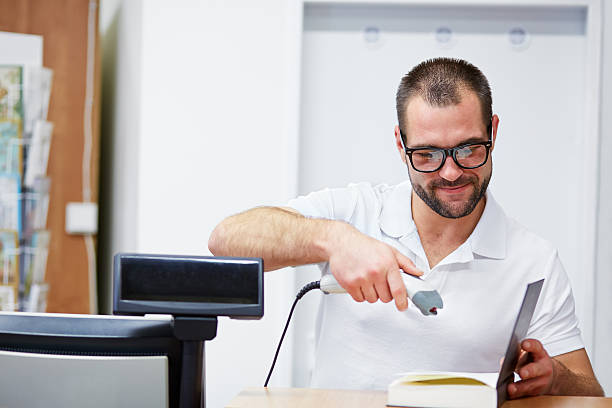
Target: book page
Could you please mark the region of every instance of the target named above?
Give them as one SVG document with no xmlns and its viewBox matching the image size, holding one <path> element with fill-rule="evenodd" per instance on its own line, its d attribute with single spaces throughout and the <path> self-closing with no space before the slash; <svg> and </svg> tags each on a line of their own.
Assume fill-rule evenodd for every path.
<svg viewBox="0 0 612 408">
<path fill-rule="evenodd" d="M 498 373 L 494 372 L 490 373 L 466 372 L 422 372 L 418 373 L 404 373 L 395 383 L 401 382 L 402 384 L 411 383 L 417 383 L 420 385 L 425 385 L 429 383 L 432 385 L 450 385 L 454 384 L 459 385 L 475 385 L 472 380 L 474 380 L 488 386 L 495 388 L 498 378 Z"/>
</svg>

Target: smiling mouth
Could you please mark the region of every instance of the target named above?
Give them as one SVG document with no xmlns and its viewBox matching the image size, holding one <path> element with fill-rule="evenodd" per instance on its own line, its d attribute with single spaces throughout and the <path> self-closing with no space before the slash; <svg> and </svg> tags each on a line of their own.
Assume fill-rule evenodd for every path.
<svg viewBox="0 0 612 408">
<path fill-rule="evenodd" d="M 440 190 L 447 192 L 452 192 L 450 193 L 457 192 L 461 192 L 470 185 L 469 183 L 458 186 L 442 186 L 436 187 Z"/>
<path fill-rule="evenodd" d="M 476 188 L 475 180 L 471 178 L 464 175 L 458 179 L 453 181 L 442 179 L 437 180 L 432 183 L 431 187 L 432 191 L 434 190 L 438 190 L 444 193 L 453 194 L 457 194 L 465 192 L 471 185 Z"/>
</svg>

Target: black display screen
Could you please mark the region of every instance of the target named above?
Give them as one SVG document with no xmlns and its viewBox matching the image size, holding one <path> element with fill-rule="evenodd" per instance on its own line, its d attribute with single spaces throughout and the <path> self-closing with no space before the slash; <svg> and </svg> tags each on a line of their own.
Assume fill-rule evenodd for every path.
<svg viewBox="0 0 612 408">
<path fill-rule="evenodd" d="M 151 258 L 126 256 L 121 259 L 121 296 L 122 300 L 145 301 L 158 301 L 212 303 L 254 305 L 260 304 L 259 293 L 259 284 L 260 264 L 256 261 L 252 261 L 241 259 L 233 261 L 229 259 L 219 263 L 210 258 Z"/>
</svg>

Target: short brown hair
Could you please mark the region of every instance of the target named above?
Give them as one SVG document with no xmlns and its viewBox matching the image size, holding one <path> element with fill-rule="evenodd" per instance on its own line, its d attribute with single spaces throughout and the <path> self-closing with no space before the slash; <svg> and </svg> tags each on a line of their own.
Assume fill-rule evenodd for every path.
<svg viewBox="0 0 612 408">
<path fill-rule="evenodd" d="M 461 100 L 460 91 L 467 89 L 474 92 L 480 101 L 483 123 L 488 126 L 492 116 L 492 99 L 490 87 L 487 79 L 479 69 L 465 60 L 450 58 L 437 58 L 424 61 L 416 66 L 402 78 L 396 96 L 396 104 L 399 126 L 406 136 L 405 117 L 406 107 L 411 97 L 415 95 L 421 96 L 431 106 L 441 107 L 458 104 Z"/>
</svg>

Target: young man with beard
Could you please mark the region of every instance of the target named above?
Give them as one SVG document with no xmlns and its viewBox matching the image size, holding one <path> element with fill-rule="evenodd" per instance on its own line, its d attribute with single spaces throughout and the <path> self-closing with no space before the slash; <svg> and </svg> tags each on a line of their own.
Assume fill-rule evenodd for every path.
<svg viewBox="0 0 612 408">
<path fill-rule="evenodd" d="M 406 163 L 410 180 L 394 186 L 361 183 L 338 189 L 328 189 L 292 200 L 287 208 L 261 207 L 228 218 L 216 227 L 208 242 L 212 254 L 226 256 L 253 256 L 263 258 L 266 270 L 319 262 L 323 274 L 331 273 L 353 298 L 346 296 L 323 296 L 319 313 L 317 347 L 312 386 L 323 388 L 385 388 L 398 372 L 426 370 L 490 372 L 498 370 L 527 283 L 546 278 L 528 333 L 529 339 L 522 342 L 523 355 L 516 369 L 522 380 L 507 386 L 510 398 L 543 394 L 572 395 L 603 395 L 585 351 L 574 310 L 574 301 L 567 277 L 554 247 L 506 216 L 487 189 L 492 172 L 492 157 L 500 118 L 492 113 L 491 91 L 487 79 L 474 65 L 462 60 L 439 58 L 420 63 L 402 79 L 397 94 L 398 125 L 395 129 L 395 143 L 401 159 Z M 419 275 L 441 293 L 445 307 L 436 317 L 424 316 L 414 307 L 409 306 L 400 273 Z"/>
</svg>

